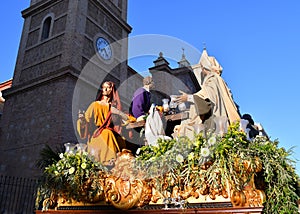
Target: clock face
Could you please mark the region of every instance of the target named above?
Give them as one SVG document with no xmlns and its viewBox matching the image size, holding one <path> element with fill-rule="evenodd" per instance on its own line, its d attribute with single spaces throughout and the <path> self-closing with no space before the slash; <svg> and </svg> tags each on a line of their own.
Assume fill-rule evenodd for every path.
<svg viewBox="0 0 300 214">
<path fill-rule="evenodd" d="M 99 37 L 96 41 L 96 46 L 98 53 L 101 57 L 102 59 L 106 60 L 110 60 L 112 56 L 112 51 L 111 47 L 109 43 L 105 38 L 101 37 Z"/>
</svg>

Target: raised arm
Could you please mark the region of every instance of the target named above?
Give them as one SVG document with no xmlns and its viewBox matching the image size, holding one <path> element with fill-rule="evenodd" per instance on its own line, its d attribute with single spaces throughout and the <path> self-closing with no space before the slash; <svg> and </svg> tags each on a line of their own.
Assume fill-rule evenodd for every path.
<svg viewBox="0 0 300 214">
<path fill-rule="evenodd" d="M 123 112 L 122 111 L 117 109 L 118 108 L 112 107 L 111 106 L 111 110 L 112 114 L 115 114 L 121 116 L 122 119 L 126 121 L 127 119 L 128 121 L 128 115 Z"/>
</svg>

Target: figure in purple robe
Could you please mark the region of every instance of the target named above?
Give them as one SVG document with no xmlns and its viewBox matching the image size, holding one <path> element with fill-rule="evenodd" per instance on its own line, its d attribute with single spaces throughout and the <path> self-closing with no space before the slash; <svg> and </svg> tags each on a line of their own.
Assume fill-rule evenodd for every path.
<svg viewBox="0 0 300 214">
<path fill-rule="evenodd" d="M 151 106 L 151 96 L 150 89 L 152 89 L 154 85 L 152 79 L 152 77 L 148 76 L 143 79 L 143 87 L 137 89 L 134 94 L 132 100 L 129 111 L 130 114 L 137 118 L 144 115 L 148 114 L 149 110 Z"/>
</svg>

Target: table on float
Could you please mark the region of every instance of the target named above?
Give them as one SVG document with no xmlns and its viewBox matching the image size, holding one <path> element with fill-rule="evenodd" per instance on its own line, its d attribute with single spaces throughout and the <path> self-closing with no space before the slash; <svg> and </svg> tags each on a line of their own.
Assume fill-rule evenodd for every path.
<svg viewBox="0 0 300 214">
<path fill-rule="evenodd" d="M 166 127 L 165 131 L 167 136 L 171 136 L 172 133 L 175 126 L 180 124 L 181 120 L 187 119 L 189 114 L 186 110 L 185 112 L 182 112 L 174 114 L 163 115 L 162 118 L 163 122 L 166 122 Z M 131 129 L 135 128 L 144 127 L 145 125 L 145 120 L 136 122 L 132 123 L 129 123 L 126 127 L 126 129 Z"/>
</svg>

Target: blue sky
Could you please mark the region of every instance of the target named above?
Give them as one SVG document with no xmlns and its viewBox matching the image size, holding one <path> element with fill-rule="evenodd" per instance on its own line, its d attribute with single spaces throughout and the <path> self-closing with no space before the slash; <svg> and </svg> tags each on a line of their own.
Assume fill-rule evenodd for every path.
<svg viewBox="0 0 300 214">
<path fill-rule="evenodd" d="M 300 0 L 290 0 L 285 2 L 277 0 L 260 0 L 244 1 L 233 0 L 227 1 L 217 0 L 207 1 L 191 0 L 187 1 L 155 0 L 148 1 L 134 0 L 128 0 L 128 23 L 133 27 L 130 37 L 152 34 L 171 37 L 186 43 L 200 52 L 205 44 L 209 55 L 215 56 L 223 67 L 223 77 L 233 94 L 235 101 L 239 104 L 241 113 L 250 113 L 256 122 L 260 122 L 273 140 L 277 138 L 280 142 L 279 146 L 288 149 L 295 145 L 293 158 L 300 158 L 298 121 L 300 121 L 299 111 L 300 107 L 299 92 L 300 69 L 297 64 L 300 60 Z M 0 44 L 2 48 L 0 60 L 0 82 L 12 78 L 22 29 L 23 21 L 21 11 L 29 6 L 29 0 L 11 0 L 1 5 L 0 21 L 1 25 Z M 152 61 L 158 56 L 158 51 L 156 56 L 144 57 L 144 59 L 130 59 L 130 65 L 142 73 L 153 65 Z M 188 48 L 185 51 L 186 58 L 192 63 L 197 63 Z M 182 46 L 178 45 L 174 50 L 178 56 L 179 62 L 182 51 Z M 297 160 L 297 171 L 300 175 L 300 164 Z"/>
<path fill-rule="evenodd" d="M 163 1 L 155 0 L 149 1 L 129 0 L 128 22 L 133 28 L 131 36 L 146 34 L 156 34 L 172 36 L 189 43 L 202 52 L 204 42 L 209 55 L 215 56 L 223 67 L 223 77 L 231 90 L 235 101 L 239 104 L 241 113 L 250 113 L 256 122 L 260 122 L 268 133 L 272 140 L 279 139 L 279 146 L 288 149 L 294 147 L 293 159 L 300 158 L 298 121 L 300 122 L 299 110 L 300 108 L 299 93 L 300 68 L 296 65 L 300 60 L 300 1 L 292 0 L 284 2 L 277 0 L 264 0 L 240 1 L 236 0 L 224 1 L 220 0 L 204 1 L 195 0 L 185 1 L 173 1 L 169 0 Z M 297 160 L 297 173 L 300 174 L 300 164 Z M 189 52 L 185 51 L 186 58 L 189 59 Z M 178 52 L 181 52 L 181 47 L 178 47 Z M 137 63 L 136 67 L 143 66 Z M 154 66 L 150 63 L 149 67 Z"/>
</svg>

